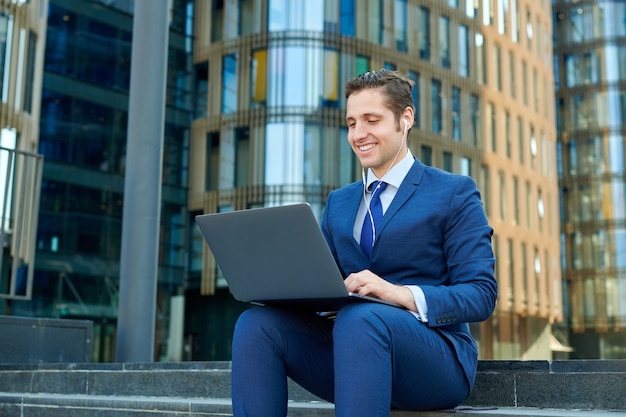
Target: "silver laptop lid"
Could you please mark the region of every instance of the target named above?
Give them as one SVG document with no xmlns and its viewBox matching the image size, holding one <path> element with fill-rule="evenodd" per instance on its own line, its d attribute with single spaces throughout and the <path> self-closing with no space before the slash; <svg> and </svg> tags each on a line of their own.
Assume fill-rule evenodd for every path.
<svg viewBox="0 0 626 417">
<path fill-rule="evenodd" d="M 307 202 L 291 205 L 200 215 L 196 217 L 196 221 L 208 245 L 223 273 L 233 295 L 237 300 L 262 303 L 274 300 L 303 300 L 347 297 L 348 293 L 343 283 L 343 279 L 312 211 Z"/>
</svg>

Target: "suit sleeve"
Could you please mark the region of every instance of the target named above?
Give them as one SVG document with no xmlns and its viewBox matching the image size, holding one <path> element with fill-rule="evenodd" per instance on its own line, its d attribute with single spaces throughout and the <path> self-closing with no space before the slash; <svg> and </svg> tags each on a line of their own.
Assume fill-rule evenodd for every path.
<svg viewBox="0 0 626 417">
<path fill-rule="evenodd" d="M 493 229 L 489 226 L 478 189 L 471 177 L 461 177 L 450 196 L 448 213 L 443 228 L 443 251 L 449 278 L 444 285 L 419 285 L 424 293 L 428 307 L 429 326 L 445 326 L 466 322 L 478 322 L 486 320 L 494 310 L 497 297 L 497 285 L 494 275 L 495 260 L 491 243 Z"/>
</svg>

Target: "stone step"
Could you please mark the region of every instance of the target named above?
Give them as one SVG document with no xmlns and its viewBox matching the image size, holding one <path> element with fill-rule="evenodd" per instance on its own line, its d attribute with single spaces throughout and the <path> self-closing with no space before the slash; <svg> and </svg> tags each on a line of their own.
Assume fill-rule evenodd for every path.
<svg viewBox="0 0 626 417">
<path fill-rule="evenodd" d="M 0 364 L 0 417 L 54 416 L 58 415 L 80 417 L 94 414 L 94 410 L 101 410 L 100 415 L 113 416 L 153 415 L 170 416 L 231 415 L 230 398 L 230 362 L 180 362 L 176 363 L 50 364 Z M 526 415 L 531 416 L 590 416 L 595 415 L 626 416 L 626 361 L 590 361 L 480 361 L 474 391 L 457 412 L 480 416 Z M 290 416 L 333 416 L 333 407 L 291 382 L 289 384 Z M 450 416 L 450 410 L 426 413 L 392 411 L 392 417 L 416 416 L 429 417 Z"/>
<path fill-rule="evenodd" d="M 196 399 L 173 397 L 109 396 L 45 394 L 0 394 L 0 417 L 90 417 L 96 415 L 111 417 L 171 417 L 232 416 L 232 409 L 230 399 Z M 459 407 L 453 410 L 414 412 L 395 410 L 390 411 L 390 417 L 449 417 L 453 414 L 471 417 L 511 417 L 515 416 L 532 417 L 613 417 L 626 416 L 626 411 L 554 409 L 547 409 L 520 407 Z M 334 417 L 333 405 L 327 403 L 290 401 L 288 405 L 288 417 Z"/>
</svg>

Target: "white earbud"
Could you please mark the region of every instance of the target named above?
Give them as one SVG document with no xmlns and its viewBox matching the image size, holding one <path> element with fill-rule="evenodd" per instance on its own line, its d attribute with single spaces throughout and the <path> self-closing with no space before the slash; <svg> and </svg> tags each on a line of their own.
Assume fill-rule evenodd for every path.
<svg viewBox="0 0 626 417">
<path fill-rule="evenodd" d="M 404 119 L 404 134 L 406 135 L 408 128 L 408 120 Z"/>
</svg>

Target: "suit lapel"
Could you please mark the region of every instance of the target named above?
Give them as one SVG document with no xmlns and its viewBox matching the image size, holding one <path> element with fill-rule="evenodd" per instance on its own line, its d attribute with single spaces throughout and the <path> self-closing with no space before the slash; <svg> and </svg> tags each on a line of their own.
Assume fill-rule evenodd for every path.
<svg viewBox="0 0 626 417">
<path fill-rule="evenodd" d="M 359 206 L 361 202 L 363 190 L 363 186 L 362 182 L 355 182 L 347 187 L 346 192 L 339 195 L 336 201 L 333 202 L 333 205 L 338 208 L 335 212 L 342 219 L 338 222 L 342 232 L 350 236 L 353 236 L 353 229 Z M 352 239 L 357 247 L 359 243 Z"/>
<path fill-rule="evenodd" d="M 377 230 L 377 237 L 382 232 L 388 223 L 398 211 L 411 197 L 415 193 L 420 182 L 426 166 L 417 159 L 415 159 L 413 165 L 407 174 L 390 205 L 384 215 L 382 221 Z"/>
</svg>

